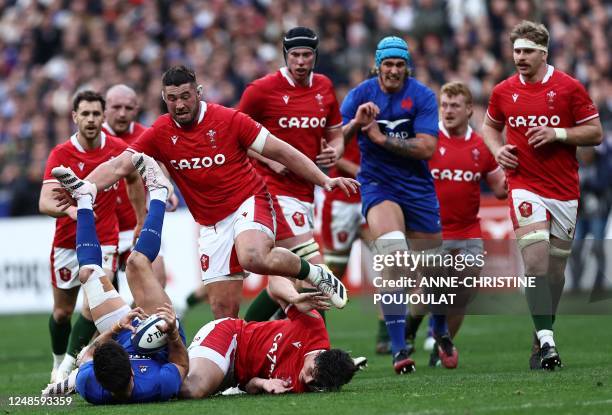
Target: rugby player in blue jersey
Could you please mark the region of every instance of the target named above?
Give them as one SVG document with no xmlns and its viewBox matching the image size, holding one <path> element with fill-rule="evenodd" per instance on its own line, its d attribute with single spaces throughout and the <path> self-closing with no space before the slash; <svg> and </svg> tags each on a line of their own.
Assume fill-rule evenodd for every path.
<svg viewBox="0 0 612 415">
<path fill-rule="evenodd" d="M 179 328 L 169 298 L 160 283 L 155 277 L 151 265 L 159 252 L 166 201 L 172 194 L 172 185 L 164 175 L 155 161 L 144 154 L 134 154 L 132 159 L 135 166 L 144 179 L 151 201 L 145 222 L 133 251 L 128 259 L 126 272 L 131 290 L 138 308 L 132 309 L 124 302 L 101 269 L 102 260 L 92 207 L 97 193 L 96 186 L 89 182 L 76 177 L 70 168 L 61 166 L 53 169 L 52 173 L 77 202 L 76 250 L 80 268 L 79 279 L 88 298 L 91 312 L 100 335 L 76 362 L 80 366 L 64 381 L 50 385 L 43 391 L 43 395 L 64 395 L 76 391 L 87 401 L 94 404 L 137 403 L 165 401 L 177 396 L 188 369 L 188 358 L 183 330 Z M 136 317 L 142 319 L 155 312 L 164 321 L 157 324 L 157 329 L 167 334 L 167 343 L 161 351 L 144 355 L 138 352 L 131 342 L 131 335 L 136 329 Z"/>
<path fill-rule="evenodd" d="M 391 255 L 408 251 L 407 237 L 412 252 L 427 255 L 437 255 L 442 242 L 439 206 L 427 161 L 433 154 L 436 148 L 438 132 L 438 109 L 435 93 L 423 84 L 410 76 L 408 64 L 410 57 L 407 43 L 399 37 L 384 37 L 378 44 L 375 59 L 376 76 L 363 82 L 349 92 L 341 106 L 345 141 L 357 135 L 362 158 L 360 170 L 357 179 L 361 184 L 362 210 L 375 240 L 376 254 Z M 408 373 L 414 370 L 414 361 L 409 357 L 414 349 L 412 345 L 406 343 L 405 334 L 407 305 L 398 303 L 390 305 L 381 305 L 391 342 L 394 370 L 399 374 Z M 454 368 L 457 364 L 457 352 L 450 338 L 444 314 L 434 313 L 434 334 L 438 343 L 440 357 L 443 365 Z M 385 270 L 387 279 L 398 279 L 401 270 L 392 267 Z M 429 276 L 438 271 L 430 268 L 419 270 Z M 391 288 L 384 292 L 403 293 L 403 289 L 395 290 Z"/>
</svg>

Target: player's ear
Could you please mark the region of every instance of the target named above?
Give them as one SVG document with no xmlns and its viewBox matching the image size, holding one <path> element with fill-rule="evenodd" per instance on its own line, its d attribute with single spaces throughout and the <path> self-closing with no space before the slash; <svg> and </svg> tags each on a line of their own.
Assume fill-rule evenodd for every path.
<svg viewBox="0 0 612 415">
<path fill-rule="evenodd" d="M 165 94 L 163 88 L 161 92 L 161 97 L 164 102 L 166 102 Z"/>
<path fill-rule="evenodd" d="M 201 99 L 202 97 L 203 89 L 203 85 L 199 84 L 196 89 L 198 98 Z"/>
<path fill-rule="evenodd" d="M 71 112 L 73 121 L 76 125 L 77 121 L 77 112 L 73 111 L 72 110 L 72 114 Z"/>
</svg>

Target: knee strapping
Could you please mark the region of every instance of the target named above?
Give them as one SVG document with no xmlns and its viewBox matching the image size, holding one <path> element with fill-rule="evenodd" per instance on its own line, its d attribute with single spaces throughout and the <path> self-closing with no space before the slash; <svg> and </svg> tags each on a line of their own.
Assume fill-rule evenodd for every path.
<svg viewBox="0 0 612 415">
<path fill-rule="evenodd" d="M 307 241 L 296 246 L 291 249 L 292 252 L 297 255 L 301 258 L 307 261 L 319 254 L 319 246 L 317 242 L 312 238 Z"/>
<path fill-rule="evenodd" d="M 127 305 L 123 305 L 122 307 L 104 315 L 95 321 L 96 327 L 100 333 L 104 332 L 111 329 L 114 324 L 122 319 L 126 315 L 130 312 L 131 308 Z"/>
<path fill-rule="evenodd" d="M 109 299 L 120 297 L 117 291 L 111 286 L 111 290 L 105 292 L 104 286 L 102 283 L 101 278 L 106 276 L 105 272 L 97 265 L 84 265 L 82 269 L 90 269 L 94 271 L 90 276 L 87 282 L 82 285 L 89 301 L 90 308 L 92 309 L 102 304 Z"/>
<path fill-rule="evenodd" d="M 404 233 L 400 231 L 393 231 L 382 235 L 374 241 L 374 247 L 376 252 L 381 255 L 387 255 L 392 254 L 399 251 L 408 251 L 408 245 Z"/>
<path fill-rule="evenodd" d="M 538 229 L 527 233 L 518 238 L 517 242 L 520 248 L 522 249 L 533 244 L 543 241 L 549 242 L 550 234 L 548 230 L 544 229 Z"/>
<path fill-rule="evenodd" d="M 555 257 L 562 258 L 568 258 L 571 254 L 571 249 L 563 249 L 555 246 L 551 244 L 550 247 L 550 252 L 549 250 L 550 255 Z"/>
</svg>

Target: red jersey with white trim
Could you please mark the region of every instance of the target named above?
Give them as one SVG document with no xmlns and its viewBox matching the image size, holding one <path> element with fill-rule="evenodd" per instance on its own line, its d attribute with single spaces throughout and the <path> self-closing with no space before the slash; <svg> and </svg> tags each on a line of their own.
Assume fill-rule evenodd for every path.
<svg viewBox="0 0 612 415">
<path fill-rule="evenodd" d="M 121 154 L 128 146 L 121 140 L 101 132 L 101 146 L 93 150 L 84 150 L 78 141 L 75 134 L 67 141 L 56 146 L 51 152 L 48 158 L 42 183 L 56 183 L 60 184 L 51 173 L 52 169 L 61 165 L 71 168 L 79 178 L 85 178 L 99 165 Z M 117 195 L 116 184 L 102 191 L 98 191 L 95 202 L 94 211 L 96 215 L 96 229 L 99 241 L 103 245 L 118 245 L 118 222 L 116 213 Z M 76 221 L 67 216 L 56 218 L 56 227 L 53 244 L 54 247 L 76 249 Z"/>
<path fill-rule="evenodd" d="M 529 128 L 537 126 L 546 126 L 554 128 L 570 128 L 599 116 L 597 109 L 583 86 L 575 79 L 549 65 L 547 73 L 541 83 L 525 83 L 519 74 L 509 77 L 494 88 L 490 98 L 487 116 L 498 123 L 503 123 L 506 128 L 507 142 L 516 146 L 519 165 L 516 169 L 507 171 L 509 190 L 518 189 L 526 189 L 544 197 L 559 200 L 573 200 L 579 198 L 578 166 L 576 158 L 576 146 L 556 142 L 548 144 L 536 149 L 528 144 L 526 134 Z"/>
<path fill-rule="evenodd" d="M 238 109 L 262 124 L 274 135 L 290 144 L 313 161 L 320 152 L 322 140 L 325 136 L 326 129 L 342 126 L 342 119 L 332 83 L 325 75 L 311 73 L 310 86 L 302 86 L 294 82 L 286 68 L 282 68 L 275 73 L 256 80 L 248 85 L 242 95 Z M 271 194 L 276 195 L 290 196 L 306 202 L 312 203 L 314 199 L 314 185 L 292 172 L 284 176 L 275 173 L 263 163 L 254 162 L 258 171 L 264 178 Z"/>
<path fill-rule="evenodd" d="M 358 141 L 355 137 L 346 144 L 344 153 L 342 157 L 348 161 L 360 165 L 360 153 Z M 336 187 L 325 196 L 332 198 L 332 199 L 349 203 L 357 203 L 361 202 L 360 193 L 352 193 L 352 191 L 348 197 L 340 188 Z M 329 169 L 328 174 L 329 177 L 348 177 L 349 174 L 341 170 L 336 166 L 334 166 Z"/>
<path fill-rule="evenodd" d="M 181 127 L 167 114 L 160 116 L 150 128 L 146 130 L 130 148 L 138 152 L 143 152 L 161 162 L 166 166 L 172 178 L 180 190 L 193 217 L 201 225 L 212 226 L 232 213 L 249 197 L 266 191 L 265 182 L 256 172 L 247 155 L 247 150 L 258 137 L 268 136 L 268 131 L 249 117 L 233 109 L 201 101 L 197 123 L 187 127 Z"/>
<path fill-rule="evenodd" d="M 448 132 L 440 121 L 437 148 L 429 162 L 429 166 L 434 182 L 436 192 L 440 205 L 440 213 L 442 225 L 443 238 L 447 240 L 458 240 L 482 237 L 478 213 L 480 205 L 480 182 L 490 173 L 500 168 L 480 136 L 469 127 L 464 137 L 449 136 Z"/>
<path fill-rule="evenodd" d="M 305 355 L 318 350 L 330 350 L 330 344 L 328 334 L 323 320 L 319 313 L 315 311 L 307 314 L 299 311 L 291 305 L 287 311 L 288 319 L 263 322 L 252 322 L 246 323 L 241 320 L 235 320 L 243 325 L 238 340 L 234 372 L 235 378 L 243 388 L 254 377 L 265 378 L 278 378 L 290 382 L 294 393 L 306 392 L 306 385 L 299 381 L 299 375 L 304 363 Z"/>
<path fill-rule="evenodd" d="M 125 180 L 120 180 L 118 183 L 117 196 L 118 194 L 117 205 L 117 213 L 119 224 L 119 232 L 135 229 L 137 221 L 136 215 L 128 196 Z M 103 130 L 108 134 L 119 138 L 125 142 L 128 146 L 134 143 L 139 136 L 146 130 L 146 127 L 141 124 L 136 122 L 132 122 L 128 130 L 121 134 L 116 134 L 106 122 L 103 125 Z"/>
</svg>

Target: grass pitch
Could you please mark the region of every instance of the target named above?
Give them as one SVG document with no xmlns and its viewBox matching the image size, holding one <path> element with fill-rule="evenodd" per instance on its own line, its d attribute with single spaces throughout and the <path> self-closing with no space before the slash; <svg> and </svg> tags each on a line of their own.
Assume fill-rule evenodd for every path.
<svg viewBox="0 0 612 415">
<path fill-rule="evenodd" d="M 351 302 L 346 310 L 329 313 L 328 322 L 333 346 L 351 350 L 354 355 L 366 355 L 369 359 L 369 367 L 360 373 L 339 393 L 272 396 L 240 396 L 216 397 L 202 401 L 177 401 L 160 404 L 94 407 L 75 395 L 73 404 L 67 407 L 8 406 L 8 398 L 18 396 L 37 396 L 48 379 L 52 362 L 47 325 L 48 315 L 0 316 L 0 409 L 2 414 L 22 413 L 127 414 L 284 414 L 346 414 L 357 415 L 380 414 L 499 414 L 532 413 L 553 414 L 612 414 L 612 316 L 559 316 L 554 335 L 566 368 L 552 373 L 528 371 L 532 324 L 528 316 L 468 316 L 456 341 L 460 354 L 459 367 L 455 370 L 427 367 L 428 354 L 422 350 L 423 330 L 419 334 L 416 356 L 417 372 L 400 377 L 393 373 L 390 356 L 378 356 L 373 353 L 376 316 L 373 308 L 366 305 L 370 298 Z M 207 305 L 200 305 L 186 315 L 183 321 L 189 341 L 200 326 L 211 318 Z"/>
</svg>

